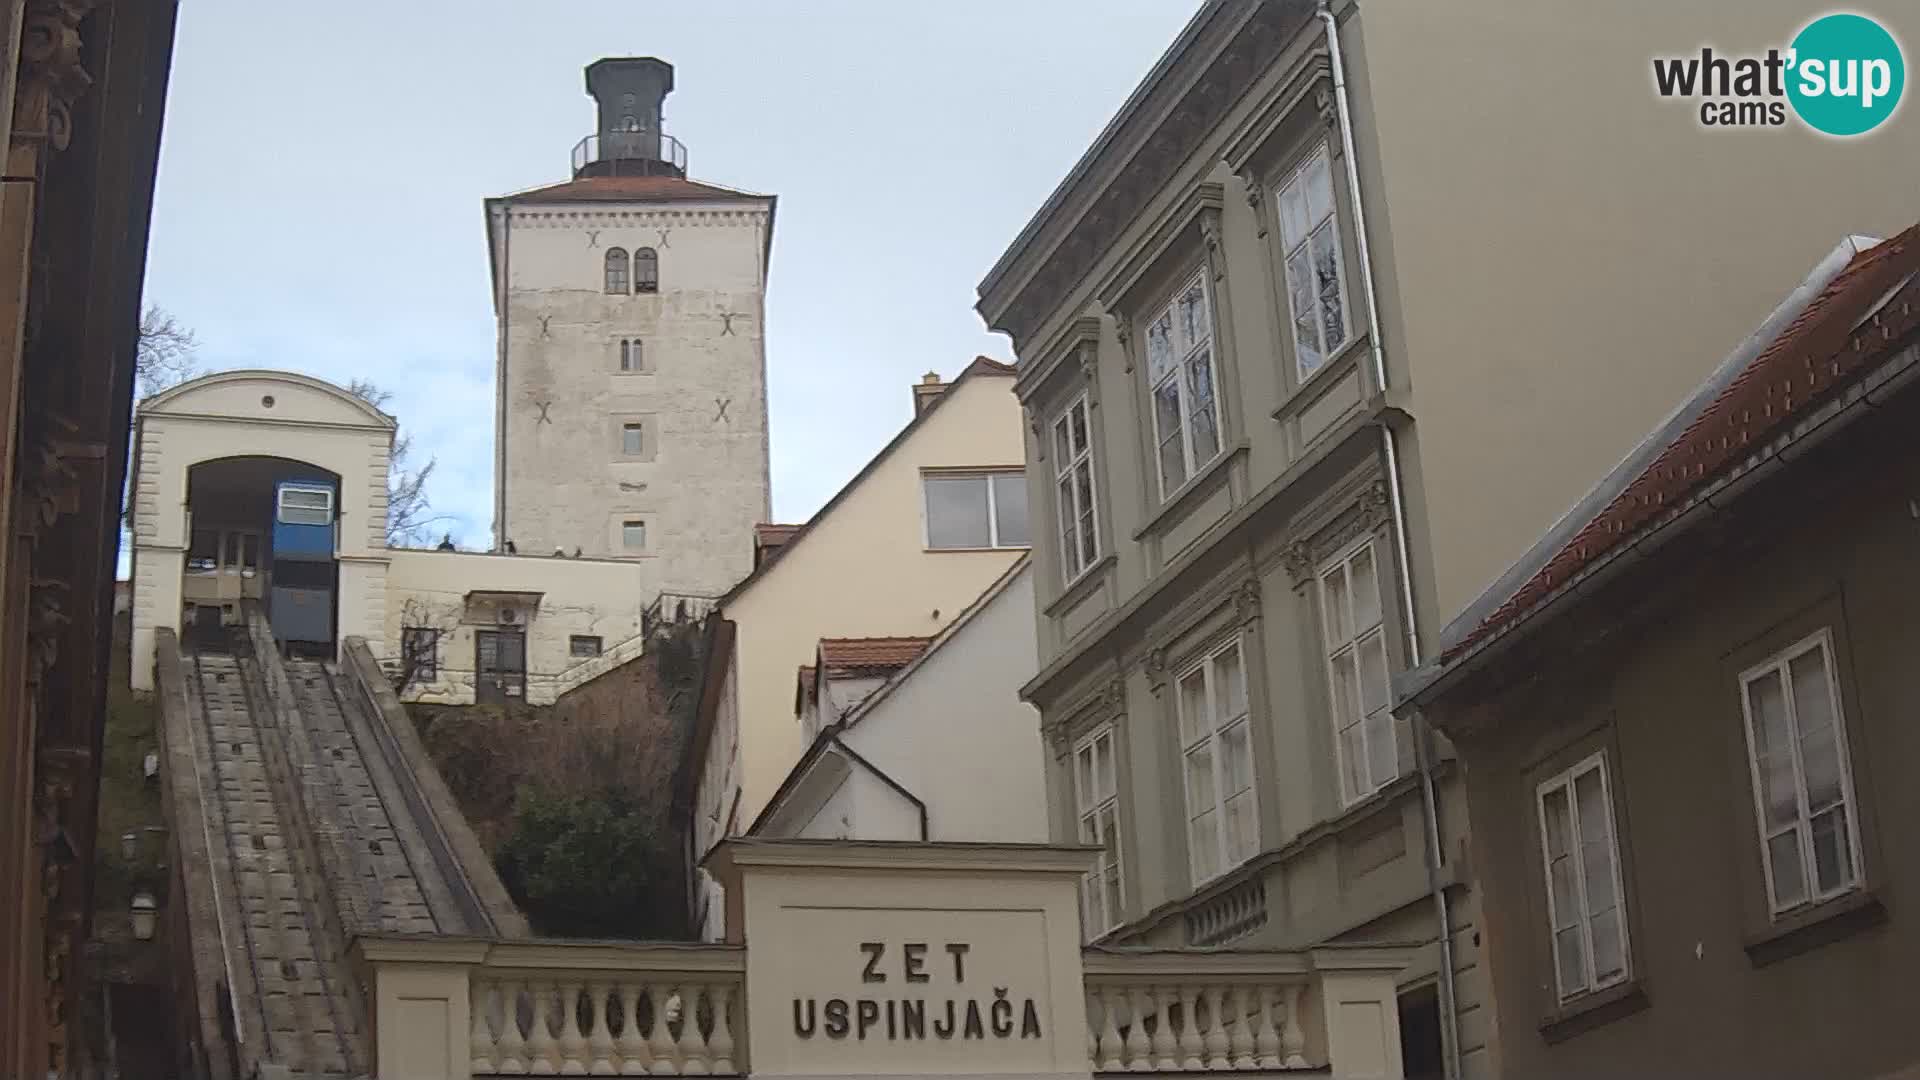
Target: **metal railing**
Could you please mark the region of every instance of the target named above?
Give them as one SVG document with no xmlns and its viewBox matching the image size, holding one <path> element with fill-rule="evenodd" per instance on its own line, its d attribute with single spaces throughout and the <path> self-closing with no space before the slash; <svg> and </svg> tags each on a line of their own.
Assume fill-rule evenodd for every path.
<svg viewBox="0 0 1920 1080">
<path fill-rule="evenodd" d="M 636 129 L 589 134 L 575 144 L 571 157 L 571 167 L 576 175 L 589 165 L 600 164 L 600 175 L 685 175 L 688 154 L 683 143 L 661 130 Z"/>
</svg>

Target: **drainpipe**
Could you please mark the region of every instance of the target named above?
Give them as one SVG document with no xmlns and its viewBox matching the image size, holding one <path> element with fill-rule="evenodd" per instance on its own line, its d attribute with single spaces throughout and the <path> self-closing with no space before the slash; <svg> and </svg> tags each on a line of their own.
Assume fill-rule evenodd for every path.
<svg viewBox="0 0 1920 1080">
<path fill-rule="evenodd" d="M 504 552 L 507 534 L 505 495 L 506 491 L 506 413 L 507 367 L 510 344 L 510 304 L 511 294 L 510 259 L 511 237 L 511 202 L 502 202 L 502 265 L 497 296 L 499 325 L 498 364 L 496 398 L 496 496 L 493 547 L 494 552 Z"/>
<path fill-rule="evenodd" d="M 1461 1073 L 1450 907 L 1440 875 L 1442 860 L 1438 804 L 1434 780 L 1431 730 L 1422 716 L 1414 717 L 1416 767 L 1420 780 L 1425 842 L 1424 859 L 1428 888 L 1437 921 L 1441 960 L 1438 989 L 1446 1077 L 1459 1080 Z M 1368 319 L 1369 346 L 1378 393 L 1386 393 L 1390 385 L 1383 347 L 1378 304 L 1354 141 L 1352 121 L 1337 19 L 1326 0 L 1320 0 L 1315 13 L 1325 26 L 1338 125 Z M 1387 478 L 1406 649 L 1410 668 L 1420 665 L 1422 658 L 1415 598 L 1412 587 L 1409 539 L 1397 440 L 1391 424 L 1383 422 L 1380 427 Z"/>
</svg>

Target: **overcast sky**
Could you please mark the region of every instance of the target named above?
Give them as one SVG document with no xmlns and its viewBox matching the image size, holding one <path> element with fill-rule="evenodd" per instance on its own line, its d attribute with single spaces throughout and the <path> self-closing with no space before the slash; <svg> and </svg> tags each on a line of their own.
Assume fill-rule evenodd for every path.
<svg viewBox="0 0 1920 1080">
<path fill-rule="evenodd" d="M 282 367 L 340 381 L 367 376 L 395 393 L 388 407 L 439 465 L 429 496 L 463 546 L 485 546 L 490 523 L 495 338 L 483 233 L 482 198 L 567 178 L 570 147 L 593 126 L 581 68 L 603 55 L 658 55 L 676 66 L 676 88 L 665 104 L 666 127 L 687 145 L 692 177 L 780 196 L 769 298 L 768 349 L 775 518 L 803 521 L 910 418 L 909 383 L 930 369 L 950 377 L 977 353 L 1011 360 L 1007 339 L 987 333 L 972 306 L 977 283 L 1194 12 L 1198 0 L 975 0 L 962 4 L 885 1 L 672 4 L 630 0 L 414 0 L 296 4 L 275 0 L 190 0 L 182 5 L 160 165 L 146 295 L 197 333 L 201 368 Z"/>
</svg>

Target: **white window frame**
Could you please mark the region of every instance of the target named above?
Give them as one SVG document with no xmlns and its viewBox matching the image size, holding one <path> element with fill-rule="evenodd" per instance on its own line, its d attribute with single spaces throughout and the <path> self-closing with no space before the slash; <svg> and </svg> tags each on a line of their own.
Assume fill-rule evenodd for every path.
<svg viewBox="0 0 1920 1080">
<path fill-rule="evenodd" d="M 279 488 L 276 505 L 276 523 L 307 526 L 329 525 L 333 523 L 334 511 L 334 492 L 328 487 L 288 485 Z M 326 520 L 318 522 L 286 519 L 286 512 L 288 507 L 287 498 L 288 494 L 318 495 L 322 497 L 321 506 L 295 506 L 296 511 L 304 513 L 318 510 L 325 515 Z"/>
<path fill-rule="evenodd" d="M 1147 408 L 1153 437 L 1150 449 L 1151 464 L 1161 502 L 1187 487 L 1206 466 L 1224 454 L 1226 443 L 1218 354 L 1214 296 L 1208 271 L 1204 263 L 1171 294 L 1165 303 L 1154 308 L 1146 320 L 1142 347 L 1147 353 L 1141 364 L 1147 384 Z M 1190 344 L 1184 353 L 1176 352 L 1167 371 L 1155 379 L 1151 355 L 1153 326 L 1165 315 L 1171 328 L 1178 328 L 1178 302 L 1197 284 L 1206 303 L 1205 337 Z M 1201 460 L 1193 446 L 1193 407 L 1188 398 L 1192 387 L 1188 373 L 1197 357 L 1205 355 L 1216 445 L 1212 453 Z M 1175 385 L 1180 423 L 1179 437 L 1184 471 L 1180 482 L 1168 488 L 1160 454 L 1166 436 L 1161 432 L 1157 392 L 1170 381 Z"/>
<path fill-rule="evenodd" d="M 1754 801 L 1755 820 L 1770 915 L 1776 919 L 1785 914 L 1810 907 L 1863 888 L 1865 876 L 1858 807 L 1839 685 L 1839 673 L 1830 628 L 1821 628 L 1742 672 L 1739 678 L 1745 744 Z M 1791 675 L 1791 661 L 1818 649 L 1827 672 L 1827 688 L 1840 776 L 1841 809 L 1848 832 L 1849 876 L 1839 885 L 1823 891 L 1819 889 L 1813 848 L 1811 808 L 1802 753 L 1800 724 Z M 1801 865 L 1803 897 L 1784 904 L 1777 895 L 1764 788 L 1754 736 L 1754 723 L 1749 685 L 1775 672 L 1779 675 L 1789 731 L 1796 802 L 1795 830 Z"/>
<path fill-rule="evenodd" d="M 1126 901 L 1125 860 L 1125 839 L 1121 824 L 1117 778 L 1118 737 L 1114 725 L 1106 722 L 1085 734 L 1075 742 L 1069 766 L 1080 842 L 1103 847 L 1094 868 L 1082 878 L 1082 920 L 1086 938 L 1091 941 L 1120 924 Z M 1111 816 L 1116 849 L 1110 853 L 1105 850 L 1101 834 L 1102 819 Z M 1115 878 L 1118 897 L 1109 909 L 1104 881 L 1109 874 Z M 1087 791 L 1083 782 L 1082 756 L 1091 763 L 1084 773 L 1093 774 L 1094 791 Z M 1099 775 L 1097 746 L 1106 744 L 1106 775 Z"/>
<path fill-rule="evenodd" d="M 1604 751 L 1598 751 L 1536 786 L 1536 814 L 1548 919 L 1548 949 L 1553 961 L 1557 999 L 1563 1003 L 1631 979 L 1632 951 L 1624 884 L 1621 873 L 1611 781 Z M 1597 770 L 1599 776 L 1606 842 L 1613 888 L 1612 905 L 1618 916 L 1621 953 L 1621 971 L 1603 978 L 1598 976 L 1594 956 L 1593 920 L 1608 909 L 1594 909 L 1582 850 L 1580 813 L 1575 784 L 1577 779 Z M 1571 860 L 1578 911 L 1573 916 L 1580 935 L 1584 978 L 1578 986 L 1568 987 L 1566 973 L 1561 970 L 1557 938 L 1562 929 L 1562 916 L 1554 900 L 1553 865 L 1546 806 L 1549 794 L 1564 790 L 1568 811 L 1568 851 L 1564 857 Z"/>
<path fill-rule="evenodd" d="M 1356 337 L 1351 297 L 1345 278 L 1345 258 L 1338 193 L 1328 143 L 1322 142 L 1308 154 L 1274 187 L 1275 232 L 1281 249 L 1280 279 L 1289 314 L 1286 338 L 1295 355 L 1297 378 L 1303 382 L 1323 368 L 1329 360 Z M 1324 311 L 1317 286 L 1313 291 L 1313 322 L 1320 358 L 1309 367 L 1299 350 L 1297 330 L 1300 313 L 1295 309 L 1292 284 L 1288 279 L 1288 264 L 1296 254 L 1307 250 L 1310 271 L 1312 239 L 1321 229 L 1330 225 L 1332 230 L 1336 285 L 1341 308 L 1343 337 L 1338 342 L 1326 340 Z M 1330 181 L 1328 205 L 1325 215 L 1310 219 L 1302 237 L 1291 244 L 1287 236 L 1284 196 L 1297 185 L 1306 183 L 1309 170 L 1323 161 Z"/>
<path fill-rule="evenodd" d="M 1353 542 L 1322 563 L 1316 573 L 1320 615 L 1320 635 L 1336 757 L 1336 769 L 1343 806 L 1349 806 L 1372 795 L 1400 776 L 1397 722 L 1392 717 L 1391 677 L 1394 663 L 1386 628 L 1385 585 L 1381 546 L 1370 533 Z M 1361 665 L 1361 645 L 1377 634 L 1387 669 L 1388 687 L 1381 707 L 1368 713 L 1360 696 L 1365 677 Z M 1372 560 L 1377 620 L 1362 628 L 1354 618 L 1352 564 L 1362 551 L 1368 551 Z M 1394 740 L 1394 769 L 1385 777 L 1372 777 L 1372 742 L 1366 725 L 1378 715 L 1385 715 L 1389 737 Z M 1328 592 L 1328 579 L 1335 573 L 1341 573 L 1348 607 L 1346 618 L 1351 635 L 1342 641 L 1335 642 L 1332 605 Z M 1351 700 L 1355 715 L 1350 723 L 1344 723 L 1338 708 L 1340 697 L 1338 658 L 1351 652 L 1356 682 L 1351 689 Z M 1344 732 L 1358 726 L 1362 747 L 1361 771 L 1367 781 L 1357 789 L 1349 789 Z"/>
<path fill-rule="evenodd" d="M 1178 767 L 1185 796 L 1184 836 L 1189 850 L 1190 879 L 1195 888 L 1230 872 L 1259 852 L 1258 772 L 1251 717 L 1251 681 L 1244 636 L 1236 633 L 1181 669 L 1173 682 L 1179 753 Z M 1248 851 L 1233 852 L 1226 805 L 1242 791 L 1229 791 L 1224 735 L 1237 726 L 1245 726 L 1249 784 L 1245 790 L 1255 831 Z M 1231 716 L 1222 716 L 1226 704 L 1220 700 L 1216 661 L 1232 652 L 1238 652 L 1245 711 Z M 1209 749 L 1212 773 L 1213 806 L 1196 809 L 1188 774 L 1187 757 L 1205 743 Z M 1197 671 L 1203 673 L 1207 714 L 1203 732 L 1189 740 L 1182 684 Z M 1193 839 L 1193 825 L 1201 814 L 1210 811 L 1215 817 L 1216 868 L 1210 873 L 1203 871 Z"/>
<path fill-rule="evenodd" d="M 1098 480 L 1092 448 L 1093 432 L 1089 395 L 1083 391 L 1056 416 L 1050 428 L 1052 443 L 1049 452 L 1055 457 L 1054 490 L 1059 520 L 1063 583 L 1069 586 L 1085 575 L 1101 559 L 1101 540 L 1098 516 Z M 1077 444 L 1073 437 L 1073 417 L 1076 411 L 1080 414 L 1085 439 Z M 1085 467 L 1085 499 L 1074 482 L 1076 471 Z M 1086 550 L 1091 539 L 1091 554 Z"/>
<path fill-rule="evenodd" d="M 999 535 L 1000 527 L 994 479 L 1002 477 L 1020 477 L 1023 493 L 1025 489 L 1025 470 L 1021 468 L 922 472 L 922 495 L 923 543 L 927 551 L 1021 550 L 1030 548 L 1033 528 L 1031 496 L 1028 492 L 1028 541 L 1020 543 L 1002 543 Z M 936 480 L 961 480 L 979 479 L 984 481 L 987 495 L 987 518 L 989 542 L 985 548 L 966 546 L 936 546 L 931 536 L 931 515 L 928 497 L 928 482 Z"/>
</svg>

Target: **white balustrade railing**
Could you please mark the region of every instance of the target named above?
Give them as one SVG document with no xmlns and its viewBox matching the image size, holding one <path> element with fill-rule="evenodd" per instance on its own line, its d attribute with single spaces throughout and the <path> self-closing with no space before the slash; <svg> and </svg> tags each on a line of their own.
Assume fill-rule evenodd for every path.
<svg viewBox="0 0 1920 1080">
<path fill-rule="evenodd" d="M 476 971 L 469 982 L 471 1073 L 476 1076 L 515 1075 L 736 1075 L 740 984 L 738 976 L 676 977 L 666 973 L 612 972 L 516 977 Z"/>
<path fill-rule="evenodd" d="M 1303 1006 L 1312 978 L 1295 960 L 1298 954 L 1167 952 L 1089 949 L 1086 954 L 1085 986 L 1088 1014 L 1088 1051 L 1094 1072 L 1274 1071 L 1312 1067 L 1303 1019 Z"/>
</svg>

